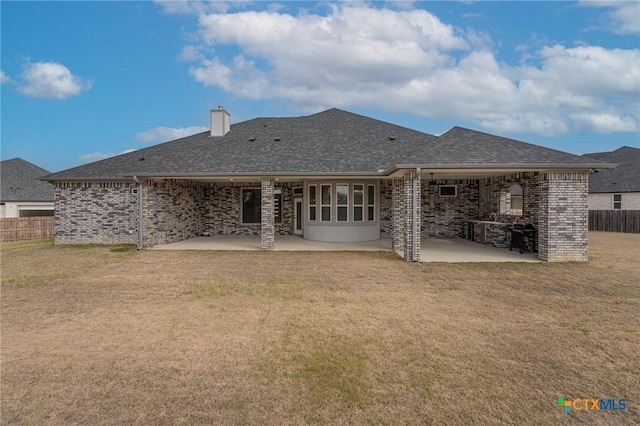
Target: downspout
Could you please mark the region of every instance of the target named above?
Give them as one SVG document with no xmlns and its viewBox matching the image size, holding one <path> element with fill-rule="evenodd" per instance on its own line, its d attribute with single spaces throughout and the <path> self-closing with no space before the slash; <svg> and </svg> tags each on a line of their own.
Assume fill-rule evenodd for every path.
<svg viewBox="0 0 640 426">
<path fill-rule="evenodd" d="M 143 206 L 143 194 L 142 192 L 143 188 L 142 181 L 139 180 L 137 176 L 133 175 L 133 179 L 138 185 L 138 191 L 137 196 L 138 194 L 138 236 L 137 249 L 142 251 L 143 247 L 143 231 L 144 227 L 143 225 L 144 221 Z"/>
<path fill-rule="evenodd" d="M 417 252 L 417 241 L 418 235 L 417 226 L 418 210 L 419 206 L 417 205 L 418 201 L 418 179 L 420 179 L 420 170 L 421 170 L 418 166 L 416 169 L 416 175 L 413 181 L 413 196 L 412 231 L 412 261 L 415 262 L 418 260 L 416 250 Z"/>
</svg>

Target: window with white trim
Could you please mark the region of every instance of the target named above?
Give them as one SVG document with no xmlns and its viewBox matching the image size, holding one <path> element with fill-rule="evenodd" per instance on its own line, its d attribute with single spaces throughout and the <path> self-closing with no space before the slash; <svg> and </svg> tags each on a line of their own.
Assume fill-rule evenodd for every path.
<svg viewBox="0 0 640 426">
<path fill-rule="evenodd" d="M 321 221 L 326 222 L 331 222 L 331 200 L 332 199 L 331 195 L 332 184 L 321 184 Z"/>
<path fill-rule="evenodd" d="M 375 219 L 375 201 L 376 197 L 375 196 L 375 190 L 376 186 L 374 185 L 368 185 L 367 202 L 368 209 L 367 220 L 370 221 L 374 221 Z"/>
<path fill-rule="evenodd" d="M 622 209 L 622 194 L 614 194 L 613 197 L 613 209 L 617 210 Z"/>
<path fill-rule="evenodd" d="M 362 222 L 364 219 L 364 184 L 353 184 L 353 222 Z"/>
<path fill-rule="evenodd" d="M 308 190 L 309 188 L 309 221 L 316 221 L 317 211 L 317 194 L 316 189 L 317 189 L 316 185 L 309 185 Z"/>
<path fill-rule="evenodd" d="M 308 207 L 308 222 L 317 222 L 343 224 L 371 223 L 377 221 L 377 184 L 355 183 L 318 183 L 307 185 L 306 203 Z"/>
<path fill-rule="evenodd" d="M 349 220 L 348 213 L 349 205 L 348 207 L 349 195 L 349 184 L 336 184 L 336 220 L 339 222 L 346 222 Z"/>
</svg>

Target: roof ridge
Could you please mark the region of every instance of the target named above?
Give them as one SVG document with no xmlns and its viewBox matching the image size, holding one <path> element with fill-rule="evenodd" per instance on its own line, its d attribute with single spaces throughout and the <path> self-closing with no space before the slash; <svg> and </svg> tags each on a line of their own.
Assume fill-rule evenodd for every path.
<svg viewBox="0 0 640 426">
<path fill-rule="evenodd" d="M 464 127 L 456 125 L 449 130 L 438 137 L 441 138 L 445 136 L 451 132 L 456 129 L 465 130 L 474 133 L 476 133 L 488 136 L 488 137 L 501 139 L 507 141 L 514 142 L 518 143 L 559 153 L 565 154 L 569 154 L 577 157 L 581 157 L 586 154 L 581 155 L 541 145 L 536 144 L 513 138 L 499 135 L 477 130 Z"/>
<path fill-rule="evenodd" d="M 366 116 L 362 114 L 334 107 L 323 111 L 322 111 L 306 116 L 301 117 L 299 118 L 307 117 L 309 118 L 315 116 L 331 112 L 337 112 L 342 113 L 361 118 L 366 120 L 375 121 L 383 124 L 400 128 L 413 132 L 423 134 L 429 137 L 436 137 L 435 135 L 408 127 L 380 119 L 372 117 Z"/>
<path fill-rule="evenodd" d="M 3 159 L 0 163 L 7 163 L 11 161 L 17 161 L 28 167 L 41 174 L 50 174 L 51 172 L 46 169 L 43 168 L 20 157 L 16 157 L 10 159 L 4 160 Z"/>
</svg>

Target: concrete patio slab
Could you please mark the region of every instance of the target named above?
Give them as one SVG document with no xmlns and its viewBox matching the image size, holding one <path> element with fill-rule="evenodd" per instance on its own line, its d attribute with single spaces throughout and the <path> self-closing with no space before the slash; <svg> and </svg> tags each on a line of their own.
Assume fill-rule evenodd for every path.
<svg viewBox="0 0 640 426">
<path fill-rule="evenodd" d="M 539 262 L 536 255 L 529 253 L 521 254 L 517 251 L 492 247 L 466 240 L 456 239 L 422 239 L 422 262 Z M 391 239 L 382 239 L 365 242 L 349 243 L 338 243 L 311 241 L 298 236 L 276 236 L 274 251 L 392 251 Z M 260 236 L 246 236 L 224 235 L 223 236 L 197 237 L 170 244 L 153 246 L 152 250 L 208 250 L 249 251 L 260 250 Z"/>
<path fill-rule="evenodd" d="M 274 247 L 274 251 L 391 251 L 391 240 L 385 239 L 354 243 L 340 243 L 322 242 L 307 240 L 299 236 L 285 235 L 287 236 L 276 236 Z M 219 235 L 221 236 L 203 237 L 197 237 L 170 244 L 153 246 L 152 250 L 232 250 L 247 251 L 260 250 L 261 246 L 261 240 L 259 236 L 251 236 Z"/>
<path fill-rule="evenodd" d="M 531 263 L 542 262 L 536 257 L 538 255 L 526 252 L 521 255 L 518 250 L 510 251 L 504 248 L 498 248 L 489 246 L 468 240 L 458 239 L 422 239 L 421 257 L 423 262 L 526 262 Z"/>
</svg>

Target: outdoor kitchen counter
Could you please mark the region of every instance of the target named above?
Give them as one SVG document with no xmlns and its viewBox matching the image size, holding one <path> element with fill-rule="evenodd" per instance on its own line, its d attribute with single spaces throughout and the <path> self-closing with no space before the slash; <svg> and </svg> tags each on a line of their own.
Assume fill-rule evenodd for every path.
<svg viewBox="0 0 640 426">
<path fill-rule="evenodd" d="M 487 245 L 502 248 L 509 248 L 510 244 L 510 235 L 509 231 L 513 225 L 513 223 L 484 220 L 464 220 L 464 232 L 465 238 Z"/>
</svg>

